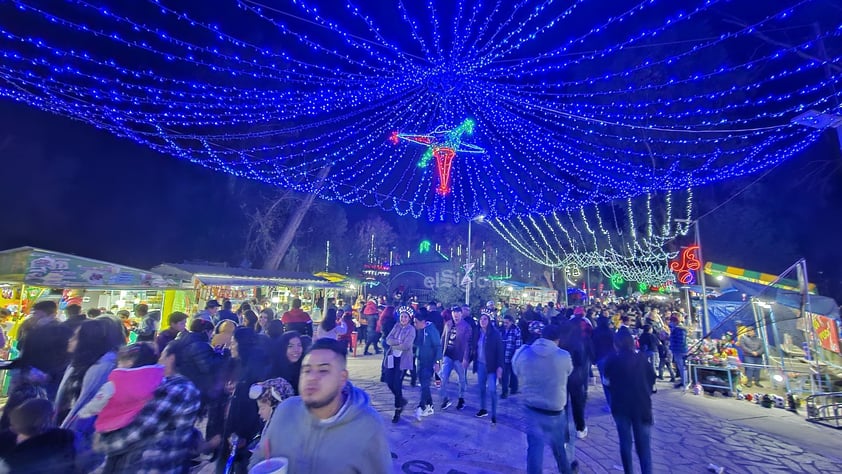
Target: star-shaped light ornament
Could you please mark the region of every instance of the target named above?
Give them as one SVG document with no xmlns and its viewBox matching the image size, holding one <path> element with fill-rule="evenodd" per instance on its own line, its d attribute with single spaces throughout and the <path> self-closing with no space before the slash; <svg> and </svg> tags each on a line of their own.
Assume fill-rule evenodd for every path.
<svg viewBox="0 0 842 474">
<path fill-rule="evenodd" d="M 462 142 L 464 135 L 472 135 L 475 123 L 472 119 L 466 119 L 457 127 L 449 130 L 441 126 L 427 134 L 417 134 L 392 132 L 389 139 L 393 144 L 397 145 L 401 139 L 428 147 L 418 163 L 418 167 L 427 167 L 432 159 L 435 159 L 439 181 L 436 191 L 440 196 L 445 196 L 451 193 L 450 179 L 453 160 L 458 153 L 469 153 L 478 154 L 485 153 L 485 148 Z"/>
</svg>

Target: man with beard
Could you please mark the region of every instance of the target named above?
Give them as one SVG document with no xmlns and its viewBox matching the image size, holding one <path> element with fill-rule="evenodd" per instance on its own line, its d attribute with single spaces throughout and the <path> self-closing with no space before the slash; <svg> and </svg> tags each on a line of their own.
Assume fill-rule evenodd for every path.
<svg viewBox="0 0 842 474">
<path fill-rule="evenodd" d="M 382 419 L 372 406 L 366 392 L 350 384 L 346 364 L 346 351 L 343 343 L 330 339 L 316 340 L 303 360 L 298 396 L 289 398 L 277 407 L 263 433 L 260 444 L 252 457 L 251 467 L 268 458 L 284 457 L 288 459 L 289 472 L 372 473 L 392 472 L 392 461 Z"/>
</svg>

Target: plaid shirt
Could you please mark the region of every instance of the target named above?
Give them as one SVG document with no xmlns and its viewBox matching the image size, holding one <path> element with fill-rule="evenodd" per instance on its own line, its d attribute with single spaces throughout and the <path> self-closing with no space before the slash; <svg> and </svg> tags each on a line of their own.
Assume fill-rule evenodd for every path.
<svg viewBox="0 0 842 474">
<path fill-rule="evenodd" d="M 163 474 L 170 473 L 183 473 L 186 462 L 190 459 L 190 452 L 194 438 L 193 429 L 200 407 L 200 392 L 185 376 L 175 375 L 165 379 L 152 398 L 129 425 L 119 430 L 103 434 L 97 445 L 98 450 L 108 455 L 127 455 L 131 460 L 131 472 Z"/>
<path fill-rule="evenodd" d="M 511 363 L 511 360 L 515 352 L 522 344 L 521 330 L 514 324 L 512 324 L 509 329 L 503 329 L 501 334 L 504 344 L 504 363 Z"/>
</svg>

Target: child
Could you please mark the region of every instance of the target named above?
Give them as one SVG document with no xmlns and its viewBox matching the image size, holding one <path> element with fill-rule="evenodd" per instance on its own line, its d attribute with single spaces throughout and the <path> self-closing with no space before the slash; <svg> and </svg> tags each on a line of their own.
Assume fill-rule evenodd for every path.
<svg viewBox="0 0 842 474">
<path fill-rule="evenodd" d="M 107 381 L 99 390 L 93 399 L 80 410 L 79 417 L 86 418 L 99 415 L 94 425 L 98 433 L 114 431 L 127 426 L 153 396 L 154 392 L 162 382 L 164 374 L 164 367 L 157 364 L 157 355 L 153 347 L 146 343 L 137 343 L 122 348 L 118 354 L 118 366 L 110 374 Z"/>
<path fill-rule="evenodd" d="M 253 399 L 257 401 L 259 416 L 264 423 L 268 422 L 275 408 L 284 400 L 294 395 L 294 391 L 291 385 L 284 378 L 274 378 L 252 385 L 249 390 L 249 398 Z"/>
<path fill-rule="evenodd" d="M 71 473 L 75 472 L 75 436 L 72 431 L 55 427 L 52 423 L 54 414 L 52 404 L 46 399 L 35 398 L 27 400 L 12 410 L 10 414 L 11 431 L 16 437 L 12 439 L 4 439 L 0 451 L 0 472 L 7 472 L 11 474 L 24 474 Z"/>
</svg>

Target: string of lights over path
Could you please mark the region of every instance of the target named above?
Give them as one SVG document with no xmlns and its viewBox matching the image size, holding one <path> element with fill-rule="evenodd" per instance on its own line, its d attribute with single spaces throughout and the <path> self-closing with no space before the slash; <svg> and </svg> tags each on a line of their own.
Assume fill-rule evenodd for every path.
<svg viewBox="0 0 842 474">
<path fill-rule="evenodd" d="M 250 0 L 139 0 L 128 2 L 93 0 L 7 0 L 0 3 L 0 97 L 82 121 L 155 150 L 223 172 L 348 203 L 356 203 L 425 219 L 460 221 L 479 215 L 500 219 L 574 211 L 586 205 L 697 186 L 764 170 L 811 146 L 823 132 L 791 123 L 793 117 L 807 110 L 837 114 L 842 82 L 842 11 L 823 0 L 611 0 L 423 0 L 265 0 L 265 4 Z"/>
</svg>

